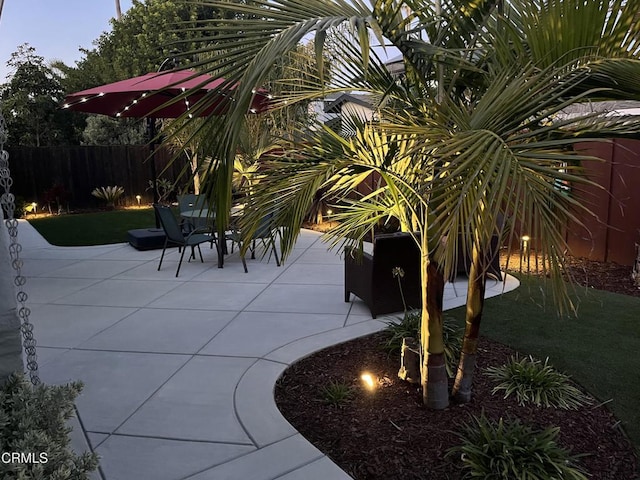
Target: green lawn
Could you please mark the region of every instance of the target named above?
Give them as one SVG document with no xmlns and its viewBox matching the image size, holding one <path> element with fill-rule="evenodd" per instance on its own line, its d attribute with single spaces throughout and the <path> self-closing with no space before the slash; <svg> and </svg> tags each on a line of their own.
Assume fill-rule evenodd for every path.
<svg viewBox="0 0 640 480">
<path fill-rule="evenodd" d="M 640 332 L 640 298 L 578 287 L 575 298 L 579 301 L 578 318 L 559 318 L 551 304 L 543 305 L 551 298 L 540 279 L 522 275 L 520 288 L 512 292 L 486 300 L 480 333 L 510 346 L 524 354 L 530 354 L 540 359 L 549 358 L 552 365 L 568 374 L 602 402 L 608 401 L 607 405 L 620 421 L 633 442 L 640 448 Z M 464 309 L 458 308 L 451 313 L 463 323 Z"/>
<path fill-rule="evenodd" d="M 133 229 L 155 227 L 155 216 L 152 208 L 144 208 L 140 209 L 130 209 L 78 214 L 66 214 L 27 220 L 51 245 L 64 246 L 83 246 L 127 242 L 126 231 Z"/>
</svg>

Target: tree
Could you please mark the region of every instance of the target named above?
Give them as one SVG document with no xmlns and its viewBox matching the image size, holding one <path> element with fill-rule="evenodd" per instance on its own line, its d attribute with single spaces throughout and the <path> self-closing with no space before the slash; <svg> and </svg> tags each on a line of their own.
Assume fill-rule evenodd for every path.
<svg viewBox="0 0 640 480">
<path fill-rule="evenodd" d="M 87 145 L 144 145 L 147 141 L 145 134 L 145 124 L 139 119 L 118 119 L 102 115 L 92 115 L 87 117 L 86 126 L 82 133 L 82 144 Z"/>
<path fill-rule="evenodd" d="M 184 53 L 193 50 L 194 46 L 190 39 L 195 35 L 196 29 L 203 26 L 204 19 L 214 19 L 218 15 L 211 6 L 189 5 L 172 0 L 133 0 L 132 6 L 122 16 L 119 20 L 111 20 L 112 29 L 104 33 L 94 41 L 94 49 L 80 49 L 85 57 L 77 62 L 75 67 L 66 67 L 64 84 L 67 91 L 79 91 L 99 85 L 113 82 L 155 71 L 168 59 L 176 59 L 184 66 L 194 63 L 198 58 Z M 197 36 L 202 39 L 202 33 Z"/>
<path fill-rule="evenodd" d="M 7 65 L 15 71 L 8 82 L 0 87 L 0 96 L 2 100 L 2 111 L 5 117 L 9 133 L 8 145 L 41 146 L 58 145 L 68 143 L 74 134 L 73 126 L 69 113 L 61 110 L 59 104 L 63 97 L 63 92 L 60 79 L 51 68 L 45 65 L 44 58 L 36 54 L 35 48 L 23 43 L 11 56 Z"/>
<path fill-rule="evenodd" d="M 564 229 L 569 219 L 577 220 L 576 212 L 587 209 L 575 192 L 588 181 L 581 173 L 580 163 L 595 160 L 573 151 L 574 143 L 637 131 L 638 121 L 595 114 L 572 117 L 563 113 L 568 106 L 604 99 L 639 99 L 640 49 L 639 0 L 585 2 L 581 0 L 501 1 L 378 1 L 370 6 L 361 1 L 309 0 L 301 7 L 298 1 L 282 0 L 255 6 L 217 1 L 197 2 L 233 12 L 225 25 L 207 25 L 206 32 L 221 41 L 202 48 L 211 54 L 211 68 L 240 83 L 235 95 L 236 108 L 224 117 L 206 119 L 210 132 L 214 130 L 217 144 L 210 174 L 226 180 L 254 89 L 262 84 L 282 56 L 298 47 L 299 42 L 313 34 L 319 71 L 314 78 L 307 76 L 294 93 L 284 90 L 274 104 L 282 108 L 298 101 L 323 98 L 329 92 L 358 90 L 368 92 L 377 103 L 379 121 L 351 120 L 354 137 L 343 138 L 327 128 L 310 137 L 303 132 L 291 139 L 288 154 L 273 158 L 250 203 L 243 231 L 249 236 L 264 212 L 272 212 L 283 229 L 283 256 L 291 251 L 306 211 L 318 189 L 337 200 L 342 224 L 327 234 L 333 245 L 358 244 L 375 225 L 392 218 L 413 234 L 422 252 L 422 380 L 425 405 L 441 409 L 449 404 L 442 325 L 443 286 L 455 263 L 459 245 L 472 258 L 463 349 L 453 394 L 460 401 L 469 401 L 483 301 L 488 245 L 493 235 L 510 244 L 516 234 L 532 235 L 552 283 L 560 313 L 572 308 L 561 274 L 565 253 Z M 395 46 L 403 56 L 405 69 L 399 78 L 391 75 L 371 48 L 373 34 L 379 43 Z M 328 32 L 342 24 L 350 28 L 337 31 L 336 76 L 329 85 L 323 73 L 322 54 Z M 375 171 L 382 180 L 369 194 L 358 194 L 358 188 Z M 216 191 L 219 219 L 224 217 L 226 191 L 221 187 Z M 571 192 L 558 188 L 558 182 L 570 182 Z M 294 77 L 283 83 L 300 85 Z M 261 19 L 247 22 L 242 15 Z M 236 43 L 240 31 L 244 42 Z"/>
</svg>

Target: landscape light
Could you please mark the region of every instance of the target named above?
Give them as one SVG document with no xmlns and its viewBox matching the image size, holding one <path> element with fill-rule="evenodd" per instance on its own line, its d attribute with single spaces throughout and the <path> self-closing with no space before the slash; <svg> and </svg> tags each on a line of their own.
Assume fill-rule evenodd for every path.
<svg viewBox="0 0 640 480">
<path fill-rule="evenodd" d="M 374 390 L 375 386 L 375 382 L 373 376 L 369 373 L 364 372 L 361 376 L 361 378 L 366 387 L 370 390 Z"/>
</svg>

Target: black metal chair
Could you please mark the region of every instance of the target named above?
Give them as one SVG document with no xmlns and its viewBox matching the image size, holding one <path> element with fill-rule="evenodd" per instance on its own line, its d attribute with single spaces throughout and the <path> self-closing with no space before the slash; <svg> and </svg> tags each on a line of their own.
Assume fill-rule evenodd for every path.
<svg viewBox="0 0 640 480">
<path fill-rule="evenodd" d="M 185 235 L 176 217 L 168 206 L 153 204 L 157 216 L 165 233 L 166 237 L 161 257 L 158 268 L 158 272 L 161 268 L 166 249 L 169 245 L 181 247 L 181 254 L 175 277 L 178 277 L 184 255 L 189 246 L 191 249 L 191 257 L 195 258 L 195 249 L 197 246 L 200 257 L 202 263 L 203 261 L 202 253 L 199 244 L 212 241 L 211 236 L 206 234 L 200 233 L 196 230 Z"/>
<path fill-rule="evenodd" d="M 213 248 L 214 243 L 218 243 L 215 230 L 215 225 L 212 218 L 198 217 L 185 218 L 181 216 L 179 223 L 184 233 L 192 233 L 195 229 L 199 233 L 204 233 L 211 234 L 211 248 Z M 206 197 L 202 195 L 191 194 L 177 195 L 178 207 L 180 214 L 191 211 L 209 211 Z"/>
<path fill-rule="evenodd" d="M 281 265 L 276 246 L 276 236 L 273 232 L 277 232 L 277 228 L 273 222 L 274 214 L 270 213 L 261 218 L 259 223 L 251 237 L 250 244 L 248 248 L 251 252 L 251 258 L 255 259 L 256 242 L 259 240 L 267 250 L 270 246 L 278 267 Z M 231 251 L 233 252 L 233 246 L 236 242 L 240 250 L 241 258 L 245 273 L 248 273 L 246 261 L 242 246 L 243 240 L 243 236 L 236 223 L 232 225 L 232 231 L 227 235 L 227 239 L 232 241 L 232 247 Z"/>
</svg>

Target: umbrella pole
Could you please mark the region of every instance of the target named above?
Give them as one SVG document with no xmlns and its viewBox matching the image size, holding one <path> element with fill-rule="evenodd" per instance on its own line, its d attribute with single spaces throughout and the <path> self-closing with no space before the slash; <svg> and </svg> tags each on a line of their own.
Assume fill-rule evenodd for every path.
<svg viewBox="0 0 640 480">
<path fill-rule="evenodd" d="M 147 118 L 147 132 L 149 139 L 150 150 L 151 154 L 150 161 L 150 166 L 152 181 L 153 204 L 158 204 L 159 198 L 157 180 L 157 173 L 155 160 L 156 154 L 157 143 L 155 139 L 156 135 L 155 122 L 155 118 Z M 156 228 L 160 228 L 160 222 L 156 211 L 155 218 Z"/>
</svg>

